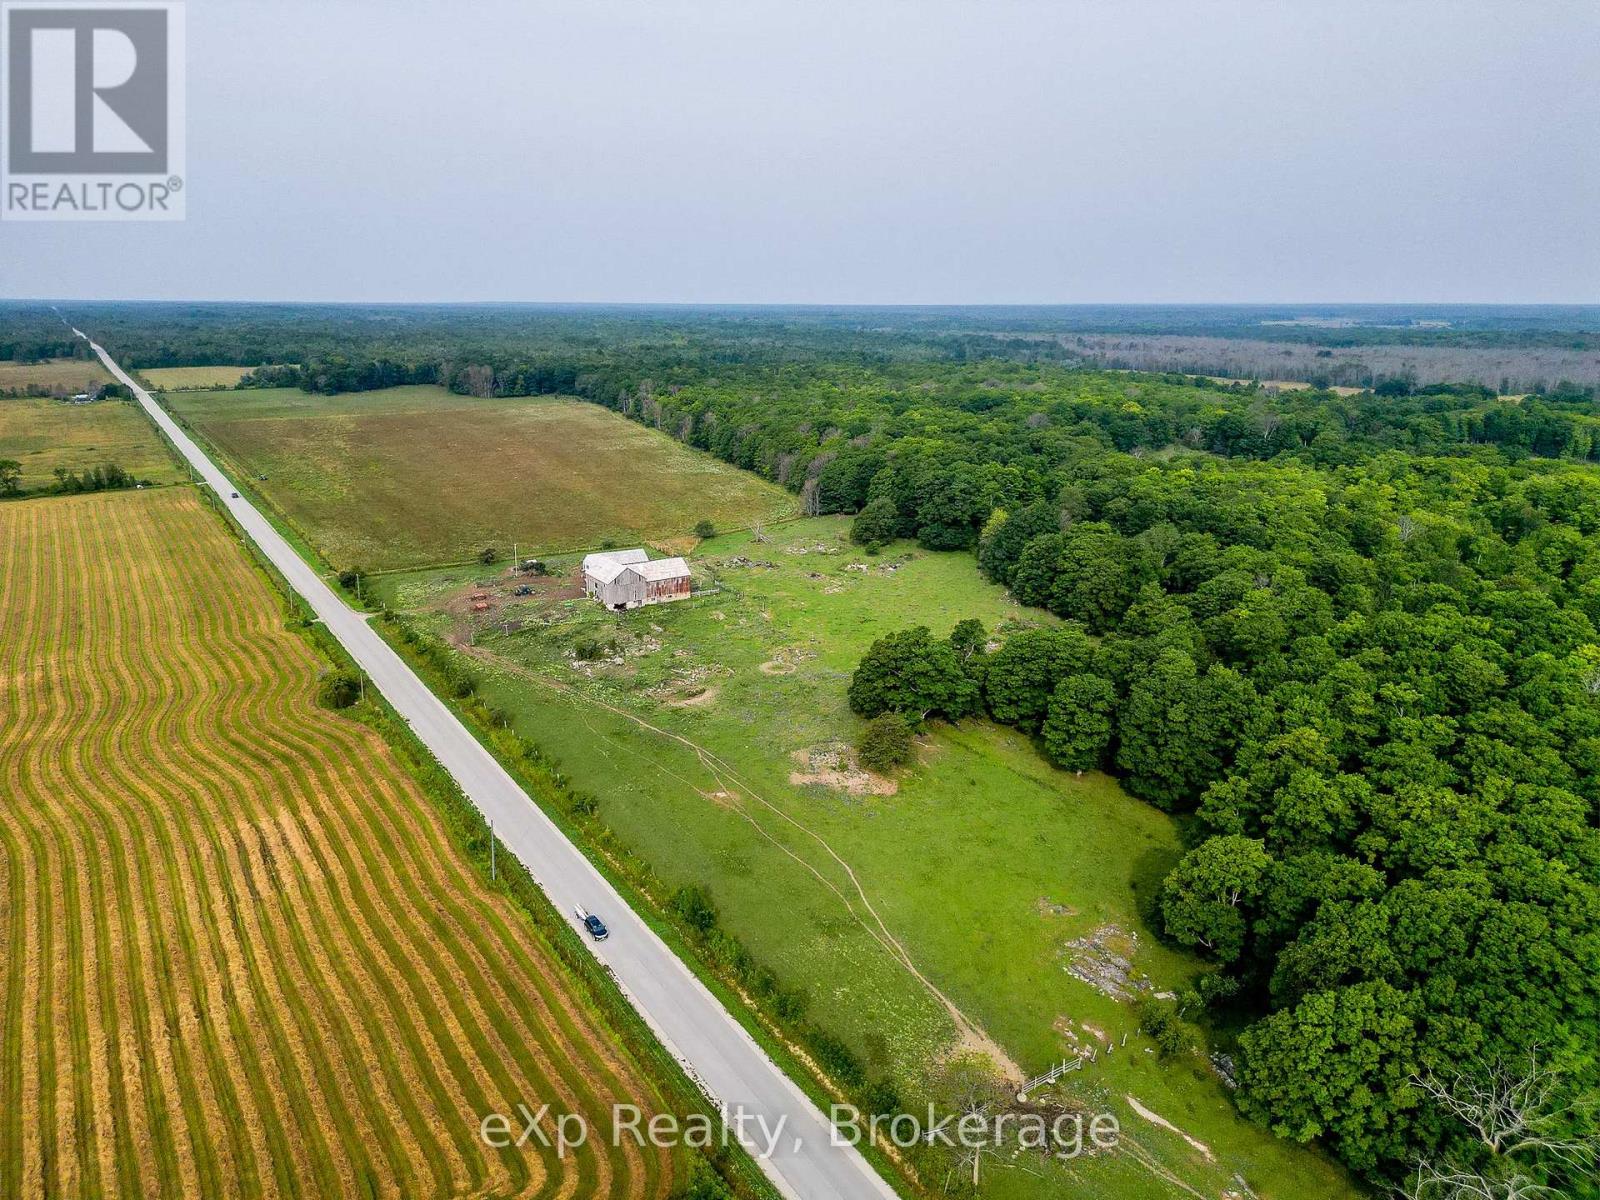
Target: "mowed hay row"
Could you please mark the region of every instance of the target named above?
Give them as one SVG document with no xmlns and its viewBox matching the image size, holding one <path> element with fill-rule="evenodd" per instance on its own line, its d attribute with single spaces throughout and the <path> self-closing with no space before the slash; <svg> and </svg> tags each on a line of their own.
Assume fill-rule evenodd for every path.
<svg viewBox="0 0 1600 1200">
<path fill-rule="evenodd" d="M 277 600 L 191 490 L 24 502 L 0 507 L 0 928 L 5 972 L 0 988 L 0 1196 L 663 1196 L 672 1189 L 677 1162 L 668 1151 L 609 1144 L 612 1104 L 658 1109 L 661 1096 L 582 998 L 526 918 L 483 886 L 450 843 L 435 812 L 376 734 L 311 702 L 318 657 L 284 626 Z M 538 1144 L 494 1150 L 480 1140 L 481 1118 L 522 1103 L 585 1116 L 592 1140 L 563 1159 Z"/>
</svg>

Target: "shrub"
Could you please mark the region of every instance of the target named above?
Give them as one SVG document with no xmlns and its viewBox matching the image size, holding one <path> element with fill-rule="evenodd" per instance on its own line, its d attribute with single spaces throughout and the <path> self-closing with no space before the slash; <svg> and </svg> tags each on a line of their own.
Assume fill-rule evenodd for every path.
<svg viewBox="0 0 1600 1200">
<path fill-rule="evenodd" d="M 321 681 L 318 691 L 318 699 L 324 706 L 334 709 L 342 709 L 350 707 L 359 698 L 361 691 L 361 681 L 354 672 L 346 669 L 337 669 L 325 675 Z"/>
<path fill-rule="evenodd" d="M 865 1072 L 860 1062 L 842 1041 L 825 1031 L 813 1028 L 806 1031 L 804 1040 L 813 1057 L 824 1070 L 847 1089 L 853 1090 L 861 1087 L 865 1081 Z"/>
<path fill-rule="evenodd" d="M 809 1004 L 809 995 L 804 989 L 784 988 L 774 985 L 769 993 L 773 1012 L 781 1020 L 787 1023 L 798 1021 L 804 1014 Z"/>
<path fill-rule="evenodd" d="M 443 669 L 444 681 L 452 697 L 459 699 L 466 699 L 476 691 L 476 684 L 471 675 L 452 663 L 446 663 Z"/>
<path fill-rule="evenodd" d="M 899 519 L 898 511 L 893 501 L 886 498 L 880 498 L 870 501 L 854 519 L 849 534 L 851 541 L 861 545 L 880 545 L 894 540 L 898 531 Z"/>
<path fill-rule="evenodd" d="M 1148 995 L 1140 998 L 1136 1004 L 1141 1029 L 1156 1042 L 1159 1058 L 1166 1059 L 1183 1054 L 1190 1049 L 1190 1040 L 1177 1014 L 1176 1007 L 1171 1001 L 1158 999 Z"/>
<path fill-rule="evenodd" d="M 857 745 L 858 758 L 861 764 L 870 770 L 882 773 L 910 761 L 913 749 L 912 732 L 904 717 L 897 713 L 887 712 L 869 721 Z"/>
<path fill-rule="evenodd" d="M 704 1158 L 695 1158 L 691 1169 L 689 1179 L 682 1189 L 673 1193 L 674 1200 L 735 1200 L 734 1194 L 716 1170 Z"/>
<path fill-rule="evenodd" d="M 480 563 L 486 565 L 491 565 L 498 561 L 499 555 L 497 550 L 493 546 L 487 547 L 480 551 L 477 557 Z"/>
<path fill-rule="evenodd" d="M 880 1078 L 869 1083 L 860 1096 L 862 1109 L 869 1115 L 885 1116 L 897 1113 L 900 1109 L 900 1097 L 895 1087 L 889 1080 Z"/>
<path fill-rule="evenodd" d="M 671 900 L 672 911 L 688 926 L 701 936 L 708 934 L 717 924 L 717 913 L 714 903 L 704 888 L 698 885 L 689 885 L 678 888 Z"/>
<path fill-rule="evenodd" d="M 711 538 L 715 536 L 716 530 L 713 522 L 708 519 L 702 519 L 694 526 L 694 535 L 702 540 Z"/>
</svg>

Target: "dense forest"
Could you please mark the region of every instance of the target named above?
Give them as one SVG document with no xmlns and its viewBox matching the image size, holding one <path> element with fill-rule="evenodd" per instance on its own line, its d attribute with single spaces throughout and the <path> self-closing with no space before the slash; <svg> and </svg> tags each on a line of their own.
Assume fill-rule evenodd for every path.
<svg viewBox="0 0 1600 1200">
<path fill-rule="evenodd" d="M 1600 488 L 1589 439 L 1593 397 L 1575 391 L 1539 404 L 1505 404 L 1468 387 L 1376 396 L 1222 394 L 1168 382 L 1087 375 L 1040 384 L 1036 370 L 997 371 L 995 379 L 963 371 L 944 405 L 936 388 L 853 433 L 854 403 L 831 410 L 841 442 L 800 468 L 819 508 L 859 509 L 854 536 L 869 545 L 903 535 L 937 548 L 972 547 L 985 574 L 1070 623 L 1016 636 L 992 653 L 964 656 L 916 629 L 883 640 L 862 660 L 850 697 L 862 716 L 960 717 L 979 711 L 1036 735 L 1042 751 L 1065 768 L 1111 770 L 1131 792 L 1188 819 L 1194 846 L 1166 881 L 1158 914 L 1168 935 L 1217 963 L 1201 990 L 1238 1034 L 1240 1106 L 1288 1138 L 1322 1140 L 1357 1171 L 1391 1180 L 1440 1158 L 1492 1176 L 1577 1181 L 1571 1161 L 1529 1148 L 1512 1163 L 1458 1125 L 1428 1088 L 1464 1064 L 1540 1060 L 1561 1079 L 1594 1080 L 1600 1053 Z M 764 443 L 755 463 L 781 477 L 790 449 Z M 691 388 L 660 404 L 670 415 Z"/>
<path fill-rule="evenodd" d="M 188 365 L 291 365 L 314 391 L 360 390 L 400 374 L 414 382 L 438 382 L 467 394 L 521 394 L 531 376 L 545 385 L 596 368 L 633 367 L 660 381 L 673 371 L 733 363 L 976 361 L 990 358 L 1368 386 L 1394 379 L 1415 384 L 1468 381 L 1516 394 L 1556 389 L 1564 378 L 1584 385 L 1600 384 L 1600 306 L 1388 305 L 1152 305 L 851 307 L 717 306 L 229 304 L 211 303 L 72 303 L 62 310 L 37 302 L 0 302 L 0 361 L 82 356 L 88 352 L 70 333 L 62 315 L 117 349 L 123 363 L 136 369 Z"/>
</svg>

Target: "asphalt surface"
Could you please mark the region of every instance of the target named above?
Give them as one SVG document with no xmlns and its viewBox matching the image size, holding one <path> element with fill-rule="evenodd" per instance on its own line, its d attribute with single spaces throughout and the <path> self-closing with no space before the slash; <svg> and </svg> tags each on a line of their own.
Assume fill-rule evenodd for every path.
<svg viewBox="0 0 1600 1200">
<path fill-rule="evenodd" d="M 896 1195 L 854 1147 L 835 1145 L 823 1115 L 623 899 L 359 613 L 349 608 L 271 525 L 160 406 L 81 330 L 73 331 L 87 341 L 113 376 L 131 389 L 143 408 L 216 494 L 240 526 L 329 629 L 494 827 L 501 844 L 525 865 L 558 911 L 575 926 L 661 1041 L 712 1098 L 743 1120 L 730 1126 L 782 1194 L 792 1200 L 891 1200 Z M 573 912 L 580 905 L 602 917 L 611 932 L 606 942 L 589 942 Z M 547 1098 L 527 1097 L 534 1110 Z M 775 1139 L 775 1150 L 762 1152 Z"/>
</svg>

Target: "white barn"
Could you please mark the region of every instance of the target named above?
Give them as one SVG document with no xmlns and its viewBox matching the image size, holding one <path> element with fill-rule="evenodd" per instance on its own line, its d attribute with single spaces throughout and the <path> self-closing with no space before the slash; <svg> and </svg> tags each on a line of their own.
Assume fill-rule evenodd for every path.
<svg viewBox="0 0 1600 1200">
<path fill-rule="evenodd" d="M 691 595 L 691 575 L 687 562 L 680 557 L 651 561 L 643 548 L 591 554 L 583 559 L 582 570 L 585 593 L 612 610 L 622 610 L 687 598 Z"/>
</svg>

